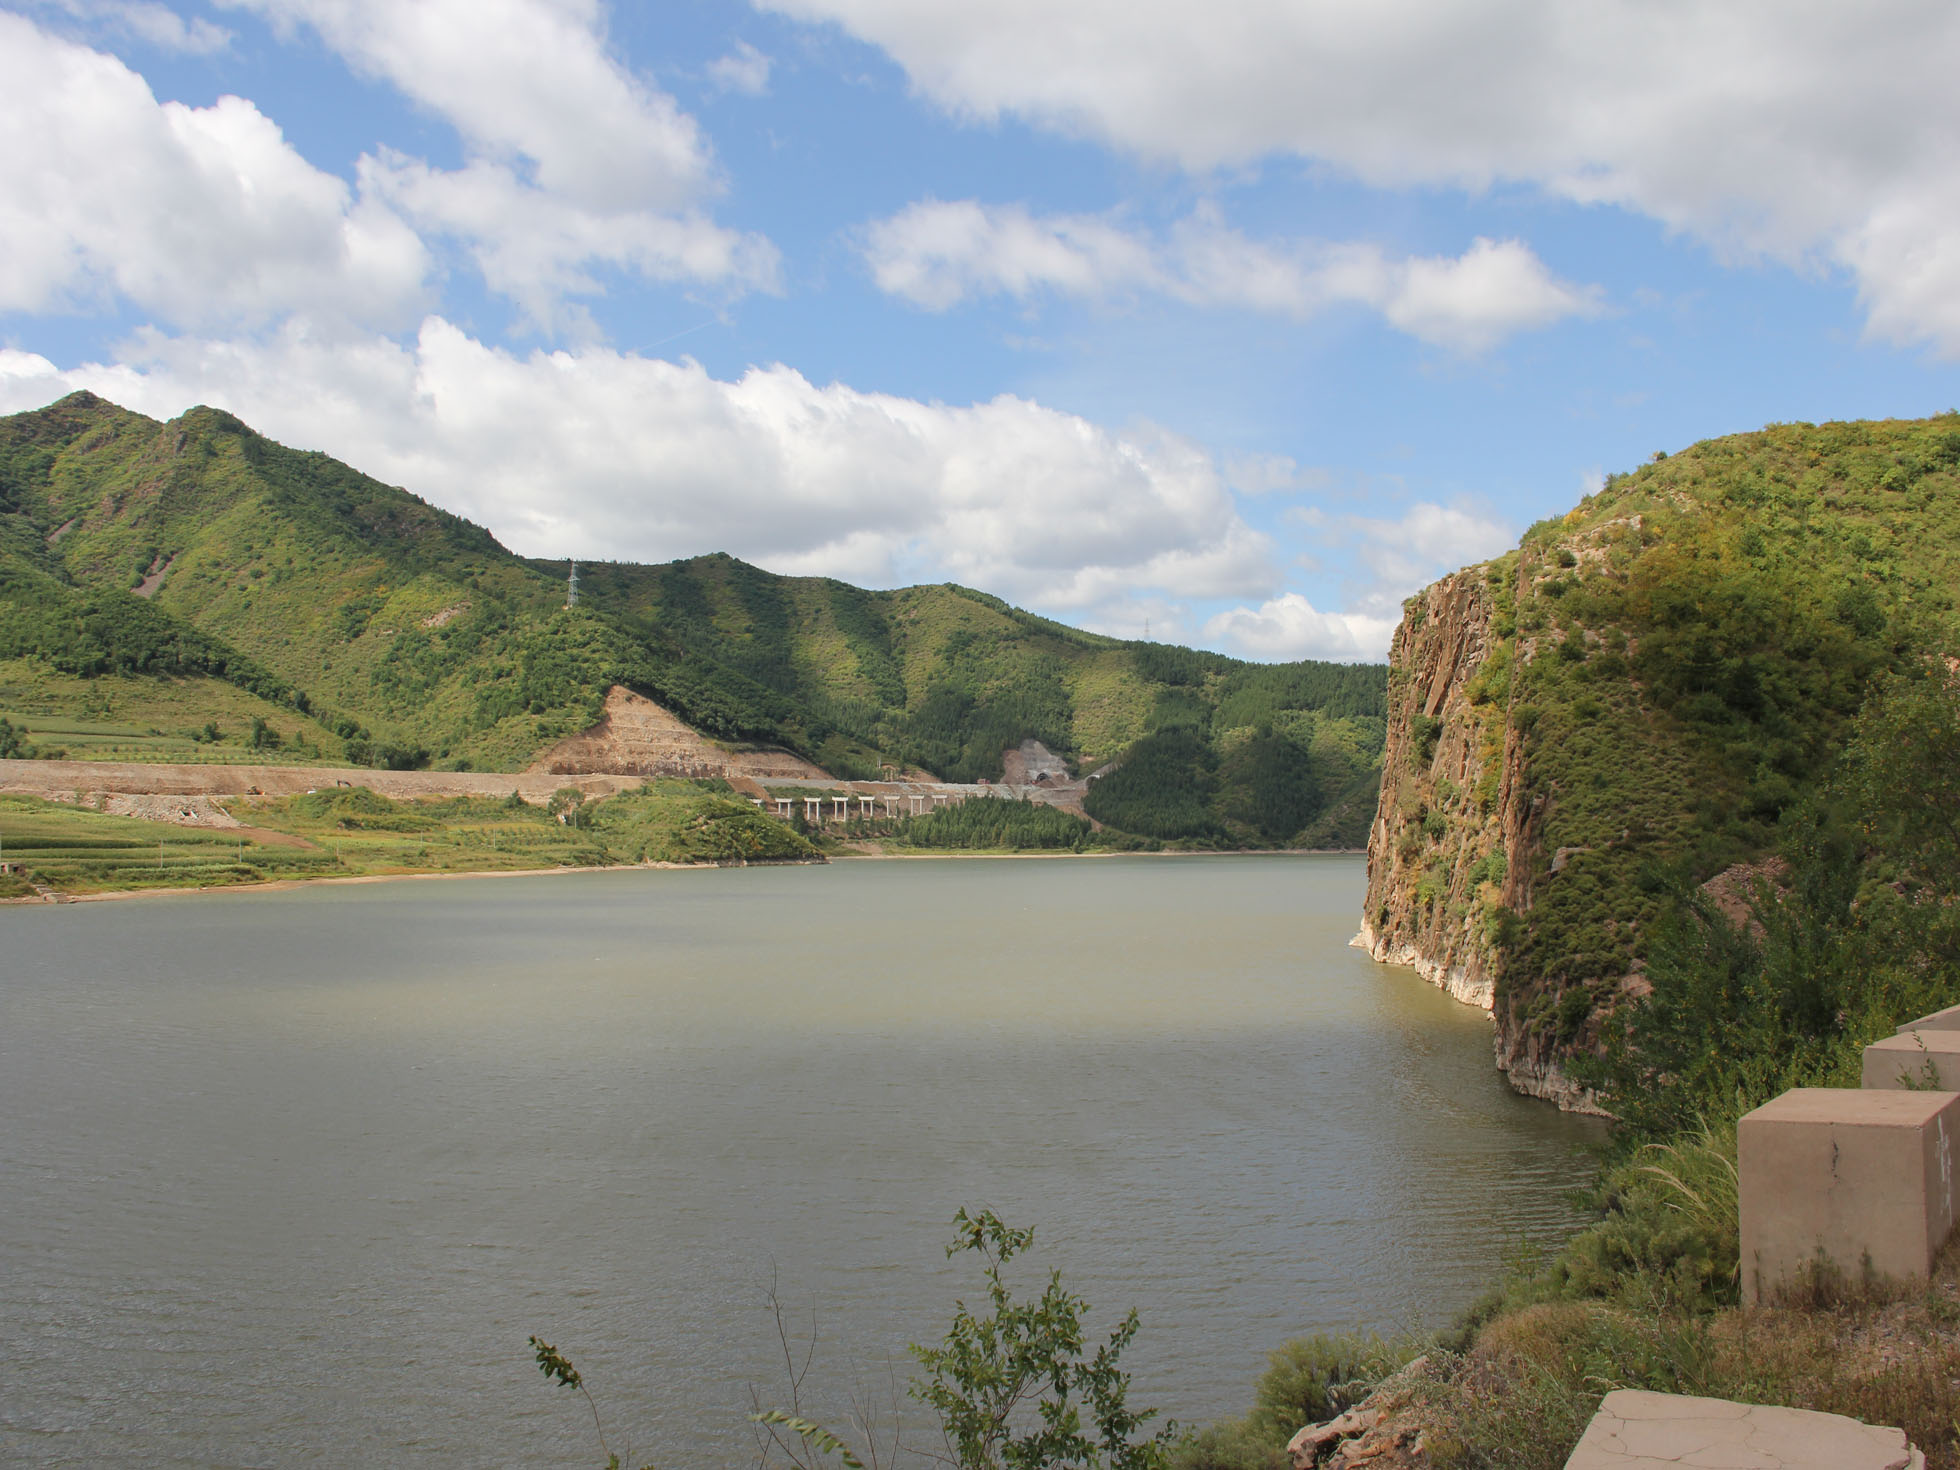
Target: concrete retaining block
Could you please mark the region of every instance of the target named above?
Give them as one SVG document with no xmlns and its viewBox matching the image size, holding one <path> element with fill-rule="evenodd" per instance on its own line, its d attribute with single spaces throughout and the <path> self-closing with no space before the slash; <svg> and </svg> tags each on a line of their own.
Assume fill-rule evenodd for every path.
<svg viewBox="0 0 1960 1470">
<path fill-rule="evenodd" d="M 1743 1300 L 1753 1305 L 1821 1258 L 1855 1280 L 1868 1269 L 1885 1277 L 1925 1279 L 1954 1222 L 1953 1147 L 1960 1130 L 1960 1092 L 1804 1088 L 1792 1090 L 1744 1116 L 1738 1124 L 1738 1176 Z"/>
<path fill-rule="evenodd" d="M 1860 1085 L 1867 1089 L 1915 1088 L 1923 1090 L 1960 1091 L 1960 1030 L 1931 1027 L 1908 1029 L 1869 1045 L 1864 1051 Z"/>
<path fill-rule="evenodd" d="M 1686 1466 L 1750 1467 L 1754 1470 L 1923 1470 L 1924 1460 L 1900 1429 L 1869 1426 L 1841 1415 L 1631 1390 L 1609 1392 L 1566 1465 L 1566 1470 L 1673 1470 Z"/>
<path fill-rule="evenodd" d="M 1913 1030 L 1937 1030 L 1960 1031 L 1960 1005 L 1956 1005 L 1910 1022 L 1897 1028 L 1898 1033 L 1902 1035 Z"/>
</svg>

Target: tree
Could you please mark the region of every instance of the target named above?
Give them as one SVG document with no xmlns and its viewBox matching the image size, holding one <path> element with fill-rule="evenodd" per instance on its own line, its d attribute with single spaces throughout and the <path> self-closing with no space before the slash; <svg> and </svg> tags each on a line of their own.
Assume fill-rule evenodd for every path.
<svg viewBox="0 0 1960 1470">
<path fill-rule="evenodd" d="M 990 1210 L 971 1217 L 963 1208 L 953 1217 L 956 1235 L 946 1254 L 972 1251 L 984 1258 L 989 1314 L 978 1317 L 961 1301 L 952 1325 L 941 1346 L 910 1348 L 925 1373 L 911 1383 L 910 1396 L 932 1408 L 940 1419 L 948 1462 L 966 1470 L 1034 1470 L 1038 1467 L 1107 1467 L 1111 1470 L 1151 1470 L 1163 1464 L 1176 1425 L 1169 1423 L 1151 1439 L 1134 1438 L 1156 1411 L 1131 1412 L 1126 1402 L 1130 1376 L 1116 1365 L 1141 1325 L 1134 1308 L 1092 1356 L 1086 1356 L 1082 1317 L 1090 1304 L 1062 1287 L 1059 1270 L 1050 1272 L 1045 1291 L 1032 1301 L 1016 1301 L 1003 1280 L 1003 1267 L 1033 1244 L 1033 1231 L 1010 1228 Z"/>
<path fill-rule="evenodd" d="M 946 1255 L 972 1251 L 985 1259 L 986 1315 L 977 1315 L 961 1300 L 946 1337 L 938 1347 L 909 1346 L 924 1372 L 909 1384 L 909 1396 L 931 1408 L 939 1420 L 943 1449 L 921 1451 L 959 1470 L 1164 1470 L 1178 1426 L 1168 1419 L 1154 1437 L 1139 1437 L 1157 1411 L 1128 1409 L 1129 1376 L 1117 1363 L 1141 1325 L 1135 1309 L 1089 1354 L 1082 1321 L 1090 1303 L 1062 1287 L 1059 1271 L 1051 1271 L 1041 1296 L 1017 1302 L 1003 1279 L 1003 1267 L 1033 1244 L 1033 1231 L 1010 1228 L 988 1209 L 974 1216 L 961 1209 L 954 1216 L 955 1237 Z M 750 1416 L 797 1465 L 805 1465 L 796 1440 L 821 1455 L 835 1455 L 845 1470 L 864 1470 L 863 1461 L 830 1430 L 795 1413 L 772 1408 Z M 598 1414 L 575 1367 L 554 1348 L 533 1336 L 530 1343 L 541 1371 L 561 1385 L 585 1393 L 597 1429 Z M 609 1467 L 619 1465 L 600 1432 Z M 801 1374 L 791 1366 L 792 1402 Z M 774 1435 L 776 1429 L 788 1430 L 791 1440 Z"/>
</svg>

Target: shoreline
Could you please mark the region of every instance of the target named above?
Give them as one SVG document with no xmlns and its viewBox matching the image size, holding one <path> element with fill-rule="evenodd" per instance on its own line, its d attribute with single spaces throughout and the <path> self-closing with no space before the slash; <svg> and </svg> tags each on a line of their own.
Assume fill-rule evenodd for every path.
<svg viewBox="0 0 1960 1470">
<path fill-rule="evenodd" d="M 643 871 L 708 871 L 737 867 L 817 866 L 825 862 L 874 861 L 1021 860 L 1200 857 L 1211 858 L 1294 856 L 1365 856 L 1365 849 L 1320 849 L 1175 850 L 1150 852 L 962 851 L 856 852 L 827 855 L 822 860 L 796 859 L 750 863 L 687 863 L 653 862 L 535 868 L 357 874 L 327 877 L 280 879 L 254 883 L 107 890 L 93 893 L 63 894 L 53 899 L 38 896 L 0 899 L 0 907 L 48 907 L 72 904 L 233 893 L 256 894 L 328 886 L 374 884 L 422 880 L 497 879 Z"/>
</svg>

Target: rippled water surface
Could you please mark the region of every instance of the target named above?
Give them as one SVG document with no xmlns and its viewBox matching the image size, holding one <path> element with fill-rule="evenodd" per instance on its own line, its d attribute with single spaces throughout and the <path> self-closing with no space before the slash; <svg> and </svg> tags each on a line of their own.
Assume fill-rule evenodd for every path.
<svg viewBox="0 0 1960 1470">
<path fill-rule="evenodd" d="M 984 1204 L 1037 1229 L 1043 1257 L 1094 1302 L 1099 1326 L 1138 1305 L 1137 1396 L 1191 1422 L 1242 1411 L 1268 1348 L 1315 1328 L 1435 1326 L 1476 1294 L 1520 1242 L 1564 1230 L 1591 1126 L 1512 1096 L 1492 1068 L 1487 1018 L 1347 947 L 1364 886 L 1358 857 L 857 862 L 802 868 L 421 881 L 0 911 L 0 1462 L 55 1465 L 592 1465 L 600 1460 L 583 1405 L 535 1372 L 525 1337 L 540 1332 L 580 1363 L 618 1447 L 669 1467 L 751 1464 L 748 1384 L 769 1404 L 787 1397 L 767 1292 L 773 1279 L 795 1334 L 819 1334 L 804 1407 L 840 1421 L 852 1386 L 888 1396 L 908 1340 L 934 1340 L 978 1276 L 942 1254 L 954 1208 Z"/>
</svg>

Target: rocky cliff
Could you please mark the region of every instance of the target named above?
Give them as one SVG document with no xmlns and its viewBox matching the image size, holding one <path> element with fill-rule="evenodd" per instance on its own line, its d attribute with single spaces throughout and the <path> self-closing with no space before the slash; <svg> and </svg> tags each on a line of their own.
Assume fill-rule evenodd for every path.
<svg viewBox="0 0 1960 1470">
<path fill-rule="evenodd" d="M 1569 1109 L 1597 1111 L 1591 1092 L 1570 1079 L 1561 1066 L 1557 1035 L 1532 1027 L 1500 978 L 1517 914 L 1529 914 L 1540 869 L 1561 872 L 1572 854 L 1560 853 L 1541 863 L 1548 793 L 1531 789 L 1522 734 L 1512 722 L 1506 675 L 1517 651 L 1507 610 L 1501 617 L 1516 557 L 1465 569 L 1427 588 L 1408 603 L 1391 651 L 1388 738 L 1379 803 L 1369 837 L 1368 887 L 1358 944 L 1382 962 L 1408 965 L 1460 1001 L 1493 1012 L 1496 1061 L 1517 1090 Z"/>
<path fill-rule="evenodd" d="M 1834 764 L 1851 720 L 1880 674 L 1915 667 L 1960 641 L 1960 415 L 1913 422 L 1784 425 L 1704 443 L 1617 477 L 1567 515 L 1533 526 L 1514 553 L 1446 577 L 1408 601 L 1391 653 L 1384 774 L 1369 840 L 1369 884 L 1357 944 L 1492 1012 L 1497 1062 L 1518 1090 L 1582 1110 L 1596 1103 L 1578 1075 L 1609 1033 L 1614 1012 L 1648 994 L 1648 942 L 1676 894 L 1768 856 Z"/>
</svg>

